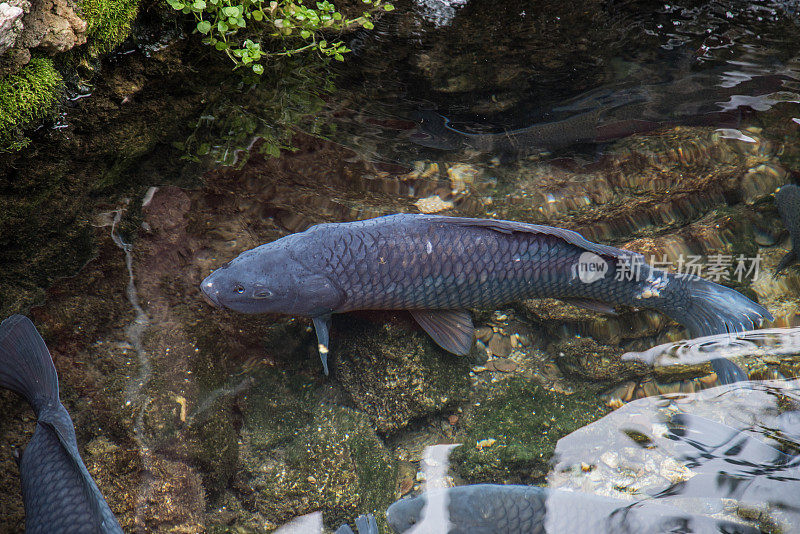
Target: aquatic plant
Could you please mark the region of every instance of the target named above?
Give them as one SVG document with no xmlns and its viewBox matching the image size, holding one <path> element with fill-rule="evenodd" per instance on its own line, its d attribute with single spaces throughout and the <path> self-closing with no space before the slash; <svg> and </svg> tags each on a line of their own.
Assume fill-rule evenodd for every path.
<svg viewBox="0 0 800 534">
<path fill-rule="evenodd" d="M 300 1 L 286 0 L 178 0 L 166 0 L 171 7 L 186 14 L 192 13 L 196 22 L 196 31 L 203 35 L 203 42 L 225 53 L 235 65 L 234 69 L 243 68 L 258 75 L 264 72 L 263 60 L 268 57 L 289 56 L 309 51 L 316 51 L 322 55 L 342 61 L 345 53 L 351 51 L 340 41 L 330 41 L 324 36 L 361 27 L 368 29 L 373 29 L 372 19 L 375 13 L 394 10 L 393 5 L 380 0 L 361 0 L 370 7 L 357 18 L 348 19 L 327 0 L 315 3 L 315 7 L 308 7 Z M 281 42 L 281 51 L 270 51 L 258 41 L 265 35 Z"/>
<path fill-rule="evenodd" d="M 35 57 L 18 73 L 0 79 L 0 151 L 14 151 L 27 146 L 30 140 L 22 135 L 22 129 L 44 118 L 50 114 L 62 89 L 63 80 L 55 69 L 50 59 Z"/>
<path fill-rule="evenodd" d="M 304 62 L 294 58 L 285 58 L 267 65 L 265 74 L 252 85 L 228 84 L 202 112 L 194 125 L 194 129 L 184 142 L 174 143 L 175 147 L 184 152 L 183 159 L 198 161 L 209 158 L 218 163 L 241 166 L 247 161 L 254 139 L 261 139 L 256 151 L 269 156 L 278 156 L 282 149 L 292 150 L 291 137 L 297 125 L 303 123 L 304 118 L 320 112 L 324 105 L 323 96 L 335 90 L 331 72 L 326 67 L 326 59 L 306 57 Z M 303 131 L 316 135 L 324 135 L 324 121 L 315 121 L 310 124 L 304 124 Z"/>
</svg>

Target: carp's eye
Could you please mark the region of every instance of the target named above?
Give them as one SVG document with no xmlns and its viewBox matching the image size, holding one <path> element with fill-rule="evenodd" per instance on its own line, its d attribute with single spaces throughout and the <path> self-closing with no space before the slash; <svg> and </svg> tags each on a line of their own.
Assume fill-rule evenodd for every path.
<svg viewBox="0 0 800 534">
<path fill-rule="evenodd" d="M 245 290 L 245 289 L 242 285 L 238 284 L 234 287 L 234 289 L 238 294 L 242 294 Z"/>
</svg>

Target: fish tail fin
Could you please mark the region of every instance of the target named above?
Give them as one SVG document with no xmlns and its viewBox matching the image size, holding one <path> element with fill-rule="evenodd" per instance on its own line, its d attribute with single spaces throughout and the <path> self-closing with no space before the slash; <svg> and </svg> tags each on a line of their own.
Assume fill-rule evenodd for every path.
<svg viewBox="0 0 800 534">
<path fill-rule="evenodd" d="M 725 358 L 716 358 L 711 360 L 710 361 L 711 367 L 717 376 L 720 384 L 731 384 L 737 382 L 743 382 L 749 380 L 749 376 L 747 372 L 734 362 Z"/>
<path fill-rule="evenodd" d="M 773 275 L 773 279 L 777 278 L 779 273 L 799 259 L 800 259 L 800 254 L 796 248 L 795 248 L 783 256 L 775 270 Z"/>
<path fill-rule="evenodd" d="M 687 328 L 692 337 L 708 336 L 718 334 L 741 332 L 757 328 L 763 320 L 773 321 L 773 317 L 767 309 L 732 289 L 696 276 L 670 274 L 662 303 L 658 308 L 666 314 Z"/>
<path fill-rule="evenodd" d="M 379 534 L 377 522 L 375 518 L 372 514 L 368 514 L 360 516 L 356 519 L 356 525 L 358 529 L 359 534 Z"/>
<path fill-rule="evenodd" d="M 360 515 L 356 520 L 356 531 L 360 534 L 379 534 L 378 526 L 375 518 L 372 514 Z M 354 534 L 354 531 L 346 524 L 344 524 L 335 531 L 335 534 Z"/>
<path fill-rule="evenodd" d="M 31 321 L 26 316 L 14 315 L 0 323 L 0 386 L 7 388 L 20 394 L 29 402 L 38 416 L 42 408 L 50 404 L 60 405 L 58 379 L 52 359 L 44 341 Z"/>
<path fill-rule="evenodd" d="M 734 290 L 696 276 L 682 275 L 668 275 L 669 285 L 673 289 L 667 291 L 660 310 L 687 328 L 691 337 L 697 337 L 746 331 L 757 328 L 763 320 L 773 321 L 773 317 L 767 309 Z M 748 375 L 737 365 L 727 359 L 714 359 L 711 363 L 721 383 L 730 383 L 747 379 Z"/>
</svg>

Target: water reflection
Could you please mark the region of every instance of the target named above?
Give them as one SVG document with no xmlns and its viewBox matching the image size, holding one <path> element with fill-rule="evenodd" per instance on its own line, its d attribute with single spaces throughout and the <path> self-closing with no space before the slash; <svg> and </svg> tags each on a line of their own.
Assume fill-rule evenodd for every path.
<svg viewBox="0 0 800 534">
<path fill-rule="evenodd" d="M 800 328 L 776 328 L 755 330 L 738 333 L 728 333 L 677 341 L 656 346 L 642 352 L 628 352 L 622 355 L 622 360 L 639 360 L 654 366 L 685 365 L 699 364 L 718 358 L 756 357 L 767 355 L 771 357 L 800 354 Z"/>
<path fill-rule="evenodd" d="M 702 510 L 734 519 L 738 516 L 757 519 L 759 527 L 789 532 L 800 521 L 800 461 L 797 456 L 797 428 L 787 435 L 783 430 L 795 423 L 800 407 L 800 381 L 774 381 L 713 388 L 698 393 L 665 395 L 637 400 L 560 440 L 556 450 L 556 463 L 547 481 L 552 486 L 594 492 L 612 497 L 656 500 L 690 511 Z"/>
<path fill-rule="evenodd" d="M 405 163 L 421 157 L 463 159 L 472 149 L 492 157 L 518 157 L 571 148 L 565 154 L 587 153 L 575 145 L 599 143 L 676 124 L 736 127 L 753 112 L 799 101 L 800 70 L 797 63 L 798 43 L 787 36 L 797 33 L 798 25 L 779 2 L 728 2 L 724 5 L 661 4 L 642 1 L 603 6 L 587 1 L 583 7 L 592 18 L 582 18 L 579 8 L 565 12 L 556 5 L 535 5 L 522 1 L 490 7 L 474 0 L 456 14 L 448 27 L 419 25 L 419 20 L 409 16 L 381 21 L 380 31 L 359 38 L 362 63 L 345 66 L 339 85 L 351 101 L 347 108 L 330 108 L 329 117 L 339 127 L 334 138 L 371 156 Z M 418 122 L 416 130 L 374 128 L 380 121 L 394 118 Z M 403 54 L 382 53 L 395 45 L 400 38 L 409 46 Z M 455 155 L 416 149 L 411 144 L 459 152 Z"/>
</svg>

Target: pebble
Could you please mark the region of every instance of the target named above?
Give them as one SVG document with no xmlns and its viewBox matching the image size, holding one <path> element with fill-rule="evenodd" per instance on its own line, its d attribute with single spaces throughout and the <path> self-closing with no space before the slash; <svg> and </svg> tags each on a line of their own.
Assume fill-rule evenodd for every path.
<svg viewBox="0 0 800 534">
<path fill-rule="evenodd" d="M 449 176 L 453 193 L 458 193 L 467 190 L 469 186 L 473 184 L 479 172 L 478 170 L 471 166 L 466 164 L 455 164 L 447 169 L 448 176 Z"/>
<path fill-rule="evenodd" d="M 414 486 L 414 480 L 409 478 L 401 480 L 398 486 L 399 491 L 401 496 L 408 494 Z"/>
<path fill-rule="evenodd" d="M 434 196 L 423 198 L 414 203 L 421 213 L 431 214 L 455 208 L 453 202 L 448 200 L 443 200 L 437 195 Z"/>
<path fill-rule="evenodd" d="M 618 467 L 619 463 L 618 459 L 616 455 L 610 452 L 606 452 L 601 455 L 600 459 L 604 464 L 613 469 L 615 469 Z"/>
<path fill-rule="evenodd" d="M 660 475 L 674 484 L 682 482 L 694 476 L 691 470 L 681 463 L 673 458 L 666 458 L 661 464 L 659 471 Z"/>
<path fill-rule="evenodd" d="M 486 363 L 486 367 L 488 370 L 504 372 L 513 372 L 518 368 L 518 364 L 512 360 L 505 358 L 500 358 L 491 360 Z"/>
<path fill-rule="evenodd" d="M 488 351 L 494 356 L 501 358 L 505 358 L 511 353 L 511 344 L 508 337 L 501 335 L 494 335 L 488 343 Z"/>
<path fill-rule="evenodd" d="M 480 340 L 484 342 L 489 342 L 493 335 L 493 331 L 491 327 L 483 326 L 476 329 L 476 337 Z"/>
<path fill-rule="evenodd" d="M 476 446 L 477 450 L 483 450 L 484 448 L 488 448 L 492 446 L 496 443 L 496 440 L 492 438 L 486 438 L 488 439 L 484 439 L 477 441 Z"/>
</svg>

